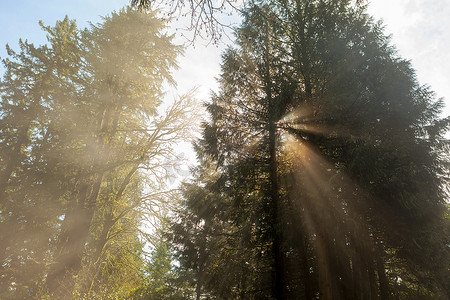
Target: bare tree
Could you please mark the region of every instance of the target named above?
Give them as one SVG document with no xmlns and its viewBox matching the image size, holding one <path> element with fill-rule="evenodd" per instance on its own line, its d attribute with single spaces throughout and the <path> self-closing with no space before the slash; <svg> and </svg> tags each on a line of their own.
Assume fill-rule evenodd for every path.
<svg viewBox="0 0 450 300">
<path fill-rule="evenodd" d="M 156 8 L 161 8 L 163 12 L 167 17 L 186 18 L 188 23 L 186 31 L 191 33 L 188 39 L 192 42 L 199 37 L 209 39 L 210 42 L 216 43 L 225 35 L 228 29 L 232 29 L 233 25 L 230 17 L 240 13 L 241 8 L 245 6 L 246 0 L 168 0 L 130 0 L 132 5 L 141 9 Z"/>
<path fill-rule="evenodd" d="M 167 17 L 174 17 L 178 19 L 179 17 L 188 18 L 189 22 L 186 30 L 192 34 L 189 39 L 192 43 L 198 37 L 202 37 L 210 40 L 210 42 L 217 43 L 223 36 L 227 34 L 227 30 L 233 29 L 233 25 L 230 16 L 236 14 L 240 14 L 242 10 L 249 4 L 255 4 L 253 0 L 164 0 L 130 0 L 131 5 L 141 9 L 156 8 L 160 8 Z M 366 0 L 354 0 L 355 5 L 363 5 L 369 2 Z M 305 1 L 303 0 L 295 0 L 298 1 Z"/>
</svg>

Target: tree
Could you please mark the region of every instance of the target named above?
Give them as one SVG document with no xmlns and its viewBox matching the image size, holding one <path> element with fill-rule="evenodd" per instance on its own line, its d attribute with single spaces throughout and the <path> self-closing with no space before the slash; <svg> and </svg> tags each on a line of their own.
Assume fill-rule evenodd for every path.
<svg viewBox="0 0 450 300">
<path fill-rule="evenodd" d="M 192 299 L 192 291 L 187 283 L 187 276 L 178 270 L 175 264 L 171 247 L 165 236 L 164 229 L 165 224 L 158 231 L 159 237 L 155 243 L 148 262 L 142 273 L 144 284 L 130 294 L 129 299 L 169 299 L 173 300 L 180 299 Z"/>
<path fill-rule="evenodd" d="M 243 23 L 237 31 L 237 48 L 225 51 L 222 64 L 221 89 L 208 106 L 211 121 L 204 125 L 203 137 L 197 144 L 200 167 L 195 180 L 185 190 L 186 202 L 172 229 L 173 238 L 185 268 L 195 273 L 203 293 L 220 298 L 256 298 L 295 299 L 320 297 L 326 299 L 359 299 L 425 297 L 447 297 L 446 271 L 436 261 L 448 261 L 448 223 L 445 189 L 448 162 L 445 153 L 449 143 L 443 136 L 449 125 L 449 119 L 438 119 L 442 104 L 429 89 L 418 84 L 409 63 L 398 57 L 381 28 L 364 13 L 364 8 L 354 8 L 349 1 L 311 1 L 281 2 L 273 1 L 268 5 L 256 5 L 245 10 Z M 430 265 L 423 261 L 431 253 L 439 258 Z M 227 285 L 209 285 L 201 279 L 208 278 Z M 208 176 L 211 169 L 223 174 L 215 177 Z M 225 273 L 223 265 L 230 266 Z"/>
<path fill-rule="evenodd" d="M 1 208 L 1 231 L 2 293 L 12 292 L 15 298 L 27 297 L 39 289 L 46 266 L 51 260 L 49 253 L 53 247 L 54 236 L 63 206 L 65 190 L 70 187 L 70 182 L 60 182 L 65 176 L 57 164 L 61 141 L 60 136 L 52 135 L 54 116 L 52 111 L 61 104 L 56 92 L 64 90 L 67 100 L 73 95 L 73 90 L 66 84 L 74 78 L 68 75 L 76 73 L 80 66 L 74 55 L 68 55 L 66 50 L 75 48 L 77 43 L 74 23 L 67 18 L 57 24 L 54 31 L 49 32 L 49 45 L 37 47 L 27 42 L 19 41 L 21 52 L 17 53 L 7 46 L 9 57 L 3 61 L 6 70 L 1 85 L 1 152 L 0 156 L 1 166 L 0 202 Z M 56 40 L 65 42 L 56 44 Z"/>
<path fill-rule="evenodd" d="M 139 271 L 142 265 L 142 237 L 139 228 L 146 213 L 150 213 L 165 195 L 163 184 L 168 161 L 174 161 L 173 145 L 191 135 L 196 112 L 190 93 L 161 109 L 164 82 L 174 83 L 169 71 L 176 66 L 176 57 L 182 49 L 172 43 L 172 36 L 165 34 L 166 22 L 156 17 L 154 11 L 139 12 L 133 9 L 124 9 L 104 18 L 102 23 L 80 31 L 67 17 L 53 27 L 41 25 L 47 33 L 49 44 L 37 48 L 26 42 L 20 42 L 22 52 L 17 54 L 8 48 L 10 57 L 4 61 L 6 72 L 1 87 L 1 193 L 2 245 L 2 297 L 17 298 L 44 295 L 47 289 L 51 297 L 62 298 L 69 297 L 74 292 L 95 297 L 107 294 L 123 296 L 140 284 Z M 15 238 L 7 233 L 17 227 L 20 233 Z M 121 287 L 116 284 L 120 279 Z"/>
<path fill-rule="evenodd" d="M 191 1 L 182 1 L 178 0 L 166 2 L 161 1 L 141 0 L 130 0 L 131 5 L 140 9 L 153 8 L 161 8 L 169 16 L 178 16 L 188 17 L 190 22 L 188 30 L 193 32 L 193 40 L 204 33 L 212 42 L 218 42 L 226 31 L 226 29 L 231 29 L 235 26 L 225 18 L 228 16 L 241 14 L 246 8 L 255 5 L 256 1 L 239 1 L 235 0 L 215 1 L 209 0 Z M 362 5 L 367 2 L 363 0 L 354 0 L 355 5 Z"/>
</svg>

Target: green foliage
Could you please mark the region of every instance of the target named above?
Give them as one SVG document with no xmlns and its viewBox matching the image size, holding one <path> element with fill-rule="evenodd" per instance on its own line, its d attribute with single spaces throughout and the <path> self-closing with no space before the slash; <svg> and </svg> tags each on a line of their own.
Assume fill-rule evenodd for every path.
<svg viewBox="0 0 450 300">
<path fill-rule="evenodd" d="M 164 189 L 167 161 L 174 161 L 173 145 L 189 137 L 196 111 L 190 95 L 184 96 L 161 109 L 164 82 L 174 83 L 170 72 L 176 65 L 176 58 L 182 49 L 172 43 L 172 36 L 165 34 L 166 22 L 150 11 L 142 12 L 128 8 L 105 17 L 101 23 L 81 30 L 67 17 L 53 27 L 40 25 L 47 34 L 48 44 L 39 47 L 20 41 L 20 52 L 16 53 L 7 46 L 9 57 L 2 61 L 6 70 L 0 85 L 0 190 L 1 250 L 0 297 L 11 299 L 38 297 L 69 298 L 73 295 L 80 298 L 99 299 L 124 297 L 143 283 L 139 273 L 144 266 L 142 225 L 145 218 L 157 220 L 163 204 L 170 204 L 171 194 Z"/>
<path fill-rule="evenodd" d="M 133 291 L 127 299 L 168 299 L 173 300 L 180 299 L 192 299 L 191 295 L 193 294 L 185 275 L 180 272 L 174 264 L 175 261 L 170 248 L 170 244 L 162 237 L 160 237 L 151 253 L 151 255 L 146 267 L 143 272 L 142 276 L 144 281 L 141 287 Z"/>
<path fill-rule="evenodd" d="M 168 213 L 179 195 L 164 188 L 167 162 L 175 160 L 173 145 L 189 136 L 197 111 L 188 94 L 162 110 L 163 82 L 174 83 L 170 73 L 181 50 L 164 31 L 167 24 L 153 13 L 126 9 L 111 14 L 100 23 L 80 31 L 67 17 L 52 27 L 41 24 L 49 43 L 38 47 L 20 40 L 18 53 L 7 47 L 9 57 L 4 60 L 5 72 L 0 87 L 0 298 L 156 299 L 401 299 L 448 298 L 450 223 L 448 202 L 449 144 L 445 136 L 450 124 L 450 118 L 439 118 L 443 104 L 428 87 L 420 86 L 409 63 L 398 56 L 380 26 L 348 0 L 312 0 L 304 1 L 263 1 L 250 4 L 242 11 L 244 20 L 236 32 L 236 45 L 223 53 L 221 88 L 206 105 L 210 118 L 203 125 L 203 136 L 194 143 L 200 165 L 193 170 L 193 180 L 182 185 L 183 198 L 175 214 Z M 151 241 L 154 247 L 146 262 L 144 238 L 152 238 L 141 225 L 156 223 L 160 228 Z M 159 217 L 169 215 L 174 218 L 167 229 Z"/>
<path fill-rule="evenodd" d="M 430 89 L 419 85 L 408 62 L 398 57 L 381 27 L 365 14 L 363 7 L 353 7 L 349 1 L 267 1 L 248 7 L 243 13 L 245 19 L 236 32 L 236 48 L 230 48 L 223 55 L 220 92 L 206 105 L 211 119 L 204 124 L 203 137 L 195 144 L 200 164 L 191 183 L 184 186 L 185 202 L 170 230 L 182 266 L 195 274 L 197 300 L 202 295 L 219 299 L 259 299 L 263 298 L 290 299 L 370 299 L 448 297 L 448 285 L 448 251 L 448 206 L 445 201 L 448 169 L 448 142 L 444 135 L 449 126 L 449 118 L 439 119 L 443 100 L 436 100 Z"/>
</svg>

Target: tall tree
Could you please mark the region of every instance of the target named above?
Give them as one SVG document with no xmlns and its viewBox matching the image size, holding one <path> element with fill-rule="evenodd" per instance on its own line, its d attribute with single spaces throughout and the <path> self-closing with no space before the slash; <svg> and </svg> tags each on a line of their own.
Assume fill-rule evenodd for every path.
<svg viewBox="0 0 450 300">
<path fill-rule="evenodd" d="M 143 219 L 163 197 L 163 184 L 167 162 L 175 159 L 173 148 L 175 143 L 188 137 L 193 129 L 196 111 L 190 93 L 161 109 L 164 82 L 174 83 L 169 71 L 176 66 L 176 57 L 182 49 L 172 43 L 172 36 L 166 34 L 166 22 L 156 16 L 155 12 L 124 9 L 105 18 L 101 23 L 81 31 L 67 17 L 53 27 L 41 25 L 47 33 L 48 44 L 37 48 L 26 42 L 20 42 L 22 52 L 18 54 L 9 49 L 10 58 L 4 60 L 6 71 L 1 87 L 1 195 L 1 244 L 2 292 L 6 298 L 21 298 L 45 293 L 45 288 L 54 298 L 68 298 L 75 290 L 79 294 L 88 294 L 92 297 L 122 292 L 122 297 L 139 284 L 138 270 L 142 265 L 142 244 L 139 227 Z M 14 237 L 8 233 L 17 228 L 20 233 Z M 122 285 L 113 284 L 113 280 L 120 280 Z"/>
<path fill-rule="evenodd" d="M 70 99 L 73 95 L 74 89 L 67 83 L 73 79 L 70 75 L 76 73 L 81 66 L 73 54 L 77 44 L 75 24 L 66 18 L 55 26 L 54 31 L 48 31 L 49 45 L 37 47 L 27 42 L 19 41 L 21 52 L 17 53 L 7 46 L 9 57 L 3 61 L 6 70 L 1 84 L 1 173 L 2 181 L 0 185 L 1 229 L 2 292 L 14 291 L 18 298 L 38 289 L 46 265 L 51 259 L 49 252 L 52 247 L 55 232 L 63 206 L 65 190 L 70 187 L 71 182 L 61 182 L 65 175 L 57 164 L 61 143 L 60 137 L 53 134 L 54 110 L 62 105 L 61 101 Z M 57 92 L 65 89 L 66 99 L 59 98 Z"/>
<path fill-rule="evenodd" d="M 202 293 L 225 297 L 292 299 L 320 297 L 324 299 L 362 299 L 424 297 L 447 297 L 446 271 L 435 261 L 428 265 L 423 259 L 433 252 L 440 261 L 448 261 L 448 224 L 445 188 L 448 163 L 445 153 L 449 142 L 443 137 L 449 125 L 449 119 L 438 119 L 442 104 L 429 89 L 418 84 L 409 63 L 398 57 L 381 28 L 364 13 L 364 8 L 355 8 L 350 1 L 317 1 L 272 2 L 251 7 L 244 12 L 244 22 L 237 31 L 237 48 L 225 51 L 222 64 L 221 89 L 208 106 L 212 121 L 205 123 L 203 137 L 197 145 L 201 165 L 195 181 L 186 188 L 186 203 L 171 231 L 184 267 L 195 271 Z M 224 286 L 208 284 L 204 278 L 228 283 Z M 205 176 L 212 166 L 221 176 Z M 229 272 L 223 272 L 223 264 L 229 265 Z"/>
</svg>

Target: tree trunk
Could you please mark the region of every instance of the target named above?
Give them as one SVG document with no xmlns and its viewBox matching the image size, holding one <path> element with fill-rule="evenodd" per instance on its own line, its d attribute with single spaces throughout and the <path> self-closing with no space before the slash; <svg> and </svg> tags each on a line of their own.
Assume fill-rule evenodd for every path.
<svg viewBox="0 0 450 300">
<path fill-rule="evenodd" d="M 268 22 L 266 22 L 265 35 L 265 51 L 264 56 L 265 66 L 264 75 L 266 95 L 269 113 L 269 126 L 268 124 L 269 144 L 269 170 L 270 192 L 271 204 L 272 242 L 273 240 L 272 249 L 273 260 L 272 275 L 272 298 L 279 300 L 284 299 L 284 270 L 280 220 L 280 205 L 279 192 L 278 175 L 277 150 L 276 146 L 277 134 L 277 127 L 276 123 L 278 120 L 277 108 L 272 97 L 272 85 L 270 72 L 269 27 Z"/>
<path fill-rule="evenodd" d="M 95 284 L 95 281 L 100 271 L 100 267 L 101 265 L 108 241 L 108 236 L 111 229 L 114 224 L 114 222 L 112 213 L 108 213 L 105 218 L 103 222 L 103 228 L 97 243 L 95 253 L 91 260 L 93 264 L 87 267 L 88 269 L 86 273 L 86 277 L 83 284 L 81 294 L 88 295 L 91 291 Z"/>
<path fill-rule="evenodd" d="M 87 277 L 84 284 L 82 293 L 89 294 L 95 283 L 95 281 L 99 272 L 99 268 L 102 262 L 102 258 L 104 254 L 107 244 L 110 238 L 109 237 L 110 232 L 114 225 L 130 211 L 130 209 L 126 209 L 119 214 L 118 216 L 114 216 L 114 203 L 118 202 L 122 198 L 127 187 L 131 181 L 134 175 L 140 167 L 139 163 L 136 163 L 128 173 L 122 182 L 119 189 L 109 205 L 109 211 L 103 221 L 103 228 L 97 243 L 95 252 L 92 258 L 93 264 L 90 269 L 87 273 Z"/>
<path fill-rule="evenodd" d="M 303 279 L 304 291 L 305 289 L 304 295 L 307 300 L 313 299 L 312 288 L 311 290 L 312 283 L 309 263 L 308 262 L 309 253 L 308 252 L 308 235 L 306 231 L 302 230 L 299 237 L 301 245 L 301 253 L 303 253 L 302 257 L 301 268 L 302 266 Z"/>
<path fill-rule="evenodd" d="M 85 148 L 87 149 L 95 149 L 96 153 L 90 154 L 91 165 L 88 169 L 91 174 L 89 179 L 82 178 L 78 195 L 78 200 L 73 210 L 66 215 L 62 232 L 54 265 L 50 269 L 47 279 L 47 286 L 50 293 L 57 297 L 64 298 L 70 297 L 73 292 L 76 277 L 81 268 L 83 255 L 93 217 L 96 209 L 97 201 L 100 189 L 108 159 L 107 155 L 108 138 L 115 134 L 108 130 L 111 126 L 110 122 L 111 108 L 105 107 L 99 114 L 98 130 L 96 134 L 96 141 Z"/>
<path fill-rule="evenodd" d="M 376 267 L 379 283 L 379 294 L 381 299 L 392 299 L 391 293 L 390 292 L 389 283 L 388 279 L 386 275 L 386 272 L 383 261 L 382 250 L 379 245 L 375 245 L 375 251 Z"/>
<path fill-rule="evenodd" d="M 67 214 L 64 220 L 64 228 L 60 238 L 57 254 L 55 261 L 49 272 L 47 279 L 47 286 L 50 294 L 61 299 L 70 298 L 74 288 L 75 282 L 75 278 L 81 268 L 82 259 L 90 228 L 96 206 L 96 200 L 98 196 L 102 179 L 102 175 L 97 175 L 92 184 L 83 183 L 79 191 L 79 199 L 73 210 Z"/>
<path fill-rule="evenodd" d="M 274 263 L 273 274 L 273 279 L 272 283 L 274 284 L 272 294 L 275 299 L 284 299 L 284 281 L 283 274 L 284 276 L 283 256 L 281 236 L 280 220 L 279 216 L 280 212 L 280 207 L 279 190 L 277 174 L 276 142 L 276 130 L 275 123 L 271 121 L 269 129 L 269 148 L 270 180 L 270 192 L 272 204 L 272 220 L 273 242 L 272 247 Z"/>
</svg>

